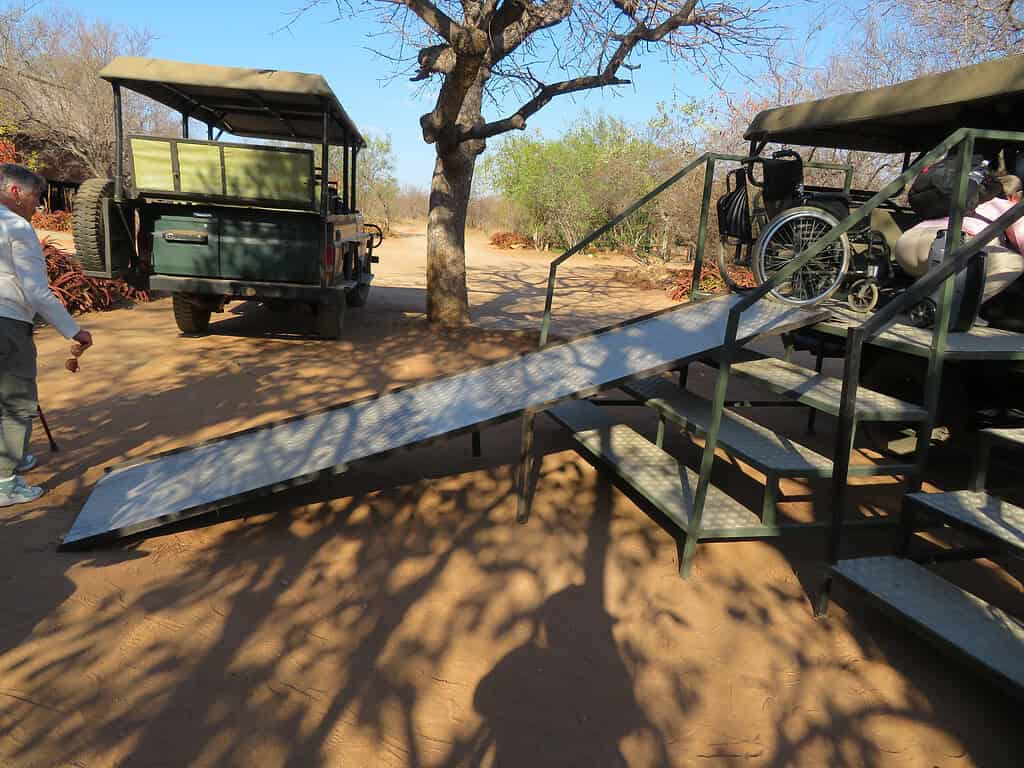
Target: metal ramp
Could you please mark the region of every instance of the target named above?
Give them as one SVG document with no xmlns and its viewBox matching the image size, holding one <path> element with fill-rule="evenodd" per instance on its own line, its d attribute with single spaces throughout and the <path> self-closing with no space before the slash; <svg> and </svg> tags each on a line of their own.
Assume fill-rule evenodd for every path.
<svg viewBox="0 0 1024 768">
<path fill-rule="evenodd" d="M 552 406 L 560 401 L 592 395 L 633 377 L 651 375 L 712 352 L 724 344 L 729 310 L 743 297 L 731 295 L 682 306 L 496 364 L 189 447 L 112 470 L 95 487 L 62 543 L 62 548 L 83 547 L 103 540 L 126 536 L 237 503 L 254 495 L 271 493 L 313 479 L 323 473 L 340 472 L 350 463 Z M 827 313 L 762 302 L 742 313 L 737 339 L 742 341 L 785 332 L 820 321 Z"/>
</svg>

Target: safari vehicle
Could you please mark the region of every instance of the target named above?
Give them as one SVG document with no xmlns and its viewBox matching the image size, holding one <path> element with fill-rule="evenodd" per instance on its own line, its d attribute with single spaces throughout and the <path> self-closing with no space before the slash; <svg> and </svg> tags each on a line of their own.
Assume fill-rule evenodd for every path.
<svg viewBox="0 0 1024 768">
<path fill-rule="evenodd" d="M 206 331 L 212 314 L 234 300 L 258 300 L 277 307 L 300 302 L 313 310 L 322 338 L 337 339 L 342 329 L 346 306 L 360 307 L 367 301 L 372 279 L 373 250 L 383 240 L 380 228 L 365 224 L 356 202 L 356 162 L 365 141 L 321 75 L 202 65 L 135 57 L 117 57 L 99 73 L 114 88 L 116 171 L 113 179 L 92 178 L 81 184 L 72 221 L 78 256 L 89 275 L 126 278 L 153 290 L 171 292 L 176 325 L 188 335 Z M 134 91 L 181 114 L 181 138 L 123 134 L 122 90 Z M 343 159 L 342 179 L 333 181 L 309 145 L 319 146 L 319 158 L 328 158 L 331 146 L 340 149 Z M 190 137 L 190 124 L 206 124 L 205 140 Z M 271 143 L 218 140 L 224 134 Z"/>
</svg>

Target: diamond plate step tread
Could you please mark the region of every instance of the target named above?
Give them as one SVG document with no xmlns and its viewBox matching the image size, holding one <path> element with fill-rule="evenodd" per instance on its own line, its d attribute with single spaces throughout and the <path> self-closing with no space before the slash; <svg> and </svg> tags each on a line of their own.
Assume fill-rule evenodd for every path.
<svg viewBox="0 0 1024 768">
<path fill-rule="evenodd" d="M 728 312 L 742 297 L 731 295 L 687 305 L 488 366 L 192 447 L 111 471 L 95 485 L 62 545 L 84 546 L 104 538 L 126 536 L 232 503 L 251 494 L 272 492 L 301 479 L 399 448 L 414 445 L 544 407 L 577 395 L 594 393 L 633 376 L 657 373 L 720 347 L 724 343 Z M 737 337 L 744 341 L 813 324 L 828 315 L 825 310 L 805 310 L 762 301 L 743 312 Z"/>
<path fill-rule="evenodd" d="M 731 371 L 742 377 L 756 381 L 774 392 L 834 416 L 838 416 L 842 389 L 842 380 L 775 358 L 768 358 L 759 360 L 737 363 L 731 367 Z M 924 420 L 928 414 L 922 407 L 858 386 L 856 413 L 859 421 L 885 421 L 912 422 Z"/>
<path fill-rule="evenodd" d="M 910 502 L 918 504 L 954 522 L 995 538 L 1017 549 L 1024 550 L 1024 509 L 983 491 L 957 491 L 941 493 L 925 493 L 919 492 L 908 494 L 906 498 Z"/>
<path fill-rule="evenodd" d="M 600 407 L 586 401 L 575 400 L 555 406 L 547 412 L 574 433 L 574 437 L 587 452 L 604 463 L 612 465 L 618 475 L 634 489 L 687 533 L 692 534 L 693 497 L 698 481 L 698 473 L 680 464 L 677 460 L 626 425 L 617 423 Z M 700 530 L 721 530 L 758 527 L 762 523 L 755 514 L 712 484 L 708 489 Z"/>
<path fill-rule="evenodd" d="M 745 461 L 759 470 L 790 476 L 832 477 L 832 462 L 820 454 L 732 411 L 724 410 L 717 441 L 725 451 Z M 683 423 L 704 433 L 711 421 L 712 405 L 709 401 L 693 393 L 679 388 L 674 382 L 660 376 L 630 382 L 622 387 L 625 392 L 642 400 L 671 420 Z"/>
<path fill-rule="evenodd" d="M 841 561 L 832 568 L 835 573 L 881 601 L 892 611 L 913 624 L 920 630 L 963 653 L 1018 689 L 1024 688 L 1024 627 L 1006 613 L 945 580 L 931 571 L 910 560 L 893 557 L 871 557 Z"/>
<path fill-rule="evenodd" d="M 1024 427 L 1016 428 L 991 427 L 981 430 L 980 434 L 1001 442 L 1013 444 L 1019 446 L 1024 447 Z"/>
</svg>

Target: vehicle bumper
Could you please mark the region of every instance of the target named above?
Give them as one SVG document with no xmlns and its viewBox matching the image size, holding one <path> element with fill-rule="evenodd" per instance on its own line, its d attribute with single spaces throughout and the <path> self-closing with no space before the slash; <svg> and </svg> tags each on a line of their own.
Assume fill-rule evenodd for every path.
<svg viewBox="0 0 1024 768">
<path fill-rule="evenodd" d="M 149 279 L 149 290 L 212 296 L 225 297 L 242 300 L 278 299 L 300 301 L 319 304 L 335 305 L 341 303 L 343 295 L 358 284 L 354 281 L 339 281 L 335 285 L 326 288 L 319 286 L 287 283 L 250 281 L 152 275 Z"/>
</svg>

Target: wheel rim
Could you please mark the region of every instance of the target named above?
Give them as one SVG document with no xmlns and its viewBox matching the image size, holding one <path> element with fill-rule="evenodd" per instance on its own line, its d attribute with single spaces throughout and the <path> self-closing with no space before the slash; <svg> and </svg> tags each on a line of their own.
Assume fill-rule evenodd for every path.
<svg viewBox="0 0 1024 768">
<path fill-rule="evenodd" d="M 830 231 L 838 222 L 833 216 L 823 210 L 801 209 L 784 212 L 765 228 L 755 250 L 755 275 L 759 283 L 764 283 L 811 245 Z M 771 291 L 772 295 L 788 303 L 799 305 L 810 305 L 824 300 L 838 288 L 847 270 L 849 258 L 849 242 L 844 234 Z"/>
</svg>

